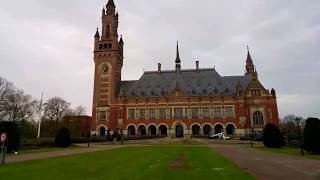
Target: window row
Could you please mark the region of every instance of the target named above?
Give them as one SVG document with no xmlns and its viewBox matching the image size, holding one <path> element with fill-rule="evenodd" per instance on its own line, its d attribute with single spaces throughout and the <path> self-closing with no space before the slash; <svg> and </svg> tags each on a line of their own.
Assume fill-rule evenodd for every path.
<svg viewBox="0 0 320 180">
<path fill-rule="evenodd" d="M 217 118 L 226 117 L 233 117 L 235 116 L 234 107 L 232 106 L 227 106 L 223 108 L 221 107 L 215 107 L 212 109 L 209 107 L 201 107 L 203 108 L 196 107 L 192 107 L 190 108 L 186 107 L 164 108 L 158 108 L 160 109 L 152 108 L 147 108 L 129 109 L 128 112 L 128 119 L 155 119 L 160 118 L 158 119 L 175 118 L 209 118 L 213 117 Z"/>
<path fill-rule="evenodd" d="M 251 96 L 261 96 L 261 90 L 259 89 L 251 89 Z"/>
</svg>

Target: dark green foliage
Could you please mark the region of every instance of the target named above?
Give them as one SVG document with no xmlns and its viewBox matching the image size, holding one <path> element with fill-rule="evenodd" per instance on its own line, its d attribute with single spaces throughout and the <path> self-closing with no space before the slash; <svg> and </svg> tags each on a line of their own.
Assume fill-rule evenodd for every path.
<svg viewBox="0 0 320 180">
<path fill-rule="evenodd" d="M 19 149 L 37 148 L 44 147 L 54 147 L 55 145 L 55 137 L 40 137 L 42 138 L 37 139 L 39 138 L 26 139 L 28 138 L 21 138 L 20 143 L 20 147 Z"/>
<path fill-rule="evenodd" d="M 61 128 L 57 134 L 56 139 L 55 137 L 55 142 L 56 146 L 61 147 L 69 147 L 71 144 L 71 139 L 69 130 L 66 128 Z"/>
<path fill-rule="evenodd" d="M 71 142 L 74 143 L 88 143 L 88 138 L 71 138 Z M 90 143 L 102 142 L 106 142 L 106 139 L 102 137 L 91 137 L 90 139 Z"/>
<path fill-rule="evenodd" d="M 108 129 L 107 132 L 106 139 L 107 141 L 111 141 L 112 139 L 111 138 L 110 129 Z"/>
<path fill-rule="evenodd" d="M 6 122 L 0 122 L 0 134 L 4 132 L 8 133 L 7 134 L 7 139 L 5 143 L 5 146 L 7 146 L 7 152 L 11 152 L 18 149 L 19 148 L 20 136 L 19 130 L 17 124 L 13 122 L 8 122 L 4 121 Z"/>
<path fill-rule="evenodd" d="M 303 146 L 306 151 L 311 152 L 316 154 L 320 154 L 320 120 L 317 118 L 309 118 L 306 120 L 306 124 L 304 129 L 303 138 L 304 136 Z"/>
<path fill-rule="evenodd" d="M 38 127 L 36 122 L 32 121 L 21 121 L 19 124 L 19 131 L 22 139 L 23 138 L 33 139 L 37 137 Z"/>
<path fill-rule="evenodd" d="M 255 133 L 253 139 L 254 141 L 258 141 L 262 142 L 263 140 L 263 135 L 260 131 L 259 133 Z"/>
<path fill-rule="evenodd" d="M 272 148 L 279 148 L 284 145 L 285 145 L 285 142 L 283 136 L 281 134 L 279 129 L 276 125 L 272 124 L 267 124 L 264 129 L 263 132 L 263 142 L 265 146 L 265 147 Z"/>
</svg>

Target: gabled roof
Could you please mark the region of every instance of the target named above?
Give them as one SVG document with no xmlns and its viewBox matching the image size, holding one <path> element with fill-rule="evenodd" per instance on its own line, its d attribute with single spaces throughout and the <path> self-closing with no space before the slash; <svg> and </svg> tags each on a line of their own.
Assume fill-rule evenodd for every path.
<svg viewBox="0 0 320 180">
<path fill-rule="evenodd" d="M 240 82 L 243 89 L 246 89 L 251 80 L 250 76 L 227 76 L 223 77 L 218 74 L 215 69 L 202 69 L 196 70 L 182 70 L 178 72 L 174 70 L 170 71 L 163 71 L 160 73 L 156 71 L 150 72 L 146 72 L 142 75 L 140 79 L 136 81 L 122 81 L 120 86 L 125 88 L 126 96 L 129 97 L 158 97 L 170 95 L 179 83 L 179 87 L 183 92 L 183 94 L 190 96 L 220 96 L 218 95 L 230 96 L 235 95 L 237 83 Z"/>
</svg>

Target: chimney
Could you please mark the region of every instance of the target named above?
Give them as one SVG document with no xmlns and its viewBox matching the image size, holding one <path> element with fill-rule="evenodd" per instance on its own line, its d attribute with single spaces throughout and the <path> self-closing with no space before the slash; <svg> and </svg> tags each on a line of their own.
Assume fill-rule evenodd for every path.
<svg viewBox="0 0 320 180">
<path fill-rule="evenodd" d="M 196 61 L 196 71 L 200 70 L 199 69 L 199 61 Z"/>
<path fill-rule="evenodd" d="M 161 73 L 161 63 L 158 63 L 158 73 Z"/>
</svg>

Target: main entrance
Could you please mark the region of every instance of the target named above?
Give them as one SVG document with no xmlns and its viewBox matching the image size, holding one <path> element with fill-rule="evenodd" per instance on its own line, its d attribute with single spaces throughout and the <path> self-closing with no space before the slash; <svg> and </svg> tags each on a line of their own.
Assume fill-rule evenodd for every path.
<svg viewBox="0 0 320 180">
<path fill-rule="evenodd" d="M 184 134 L 184 130 L 182 126 L 181 125 L 177 125 L 176 128 L 176 138 L 183 138 Z"/>
</svg>

